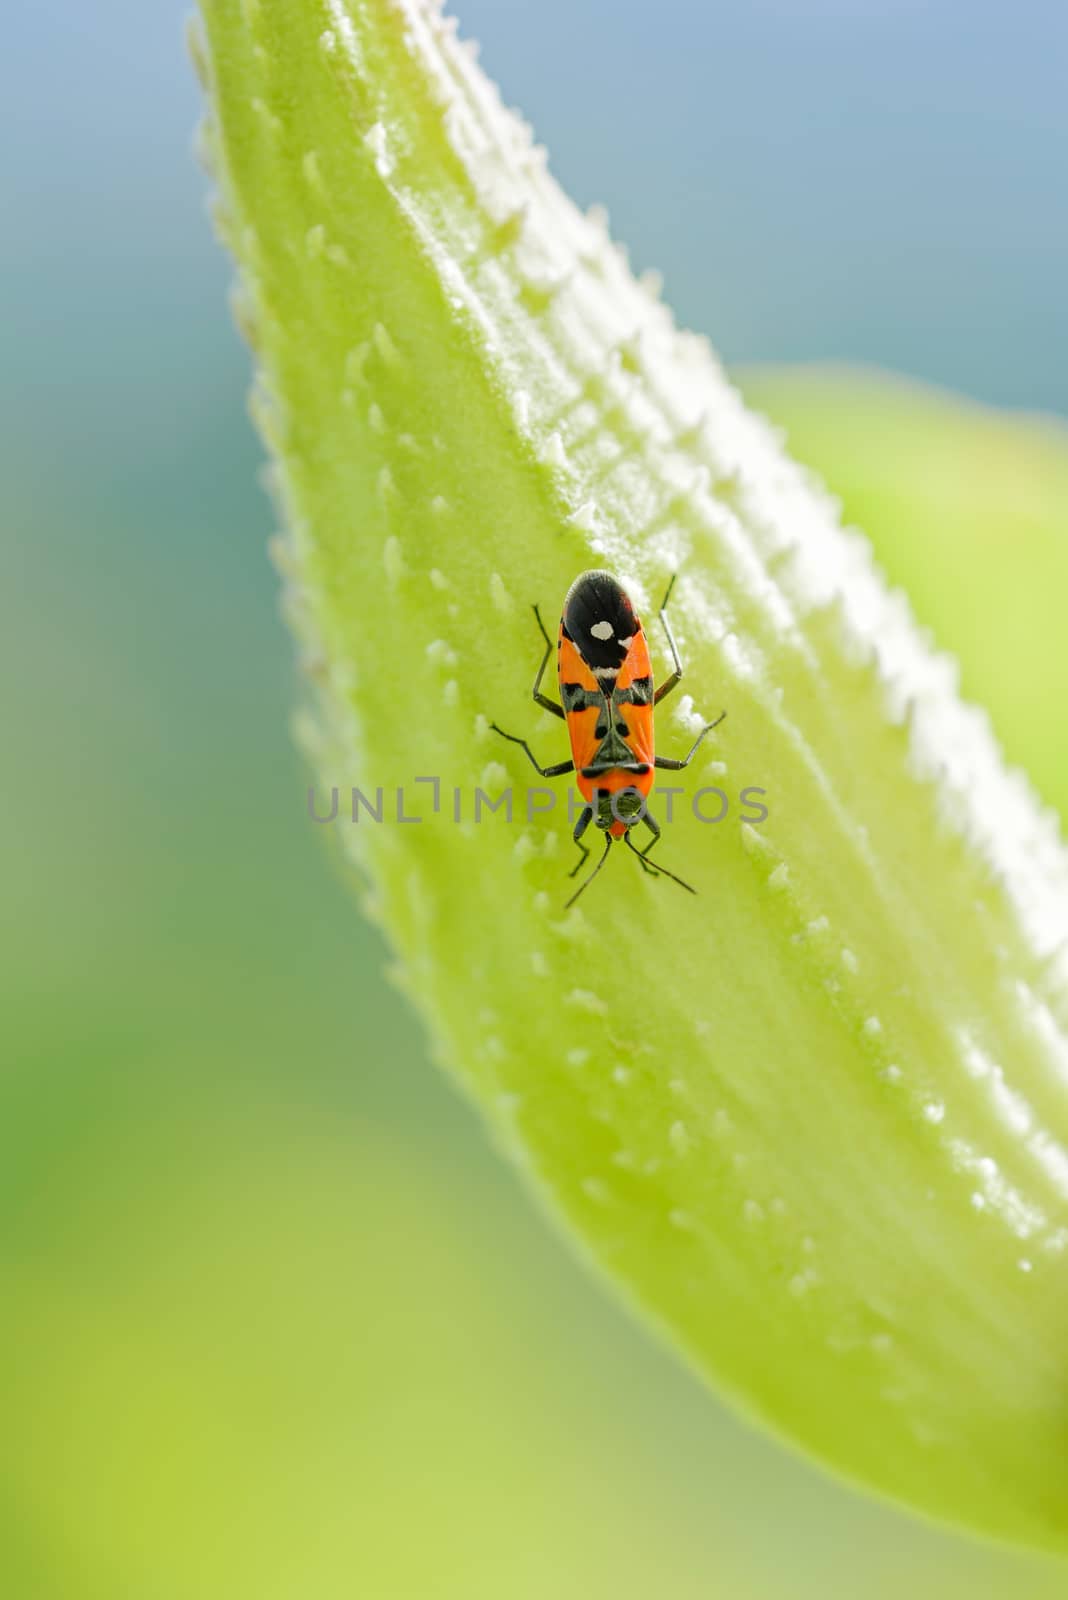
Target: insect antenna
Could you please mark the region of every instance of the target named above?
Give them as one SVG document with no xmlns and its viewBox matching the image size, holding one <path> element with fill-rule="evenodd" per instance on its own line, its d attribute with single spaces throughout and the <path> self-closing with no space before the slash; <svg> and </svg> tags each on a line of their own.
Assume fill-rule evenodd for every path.
<svg viewBox="0 0 1068 1600">
<path fill-rule="evenodd" d="M 656 876 L 664 875 L 691 894 L 698 893 L 693 887 L 659 863 L 653 863 L 647 860 L 640 850 L 633 843 L 629 830 L 624 836 L 625 841 L 628 846 L 637 857 L 644 870 Z"/>
<path fill-rule="evenodd" d="M 597 875 L 603 866 L 612 843 L 612 836 L 606 832 L 604 850 L 596 865 L 592 871 L 566 903 L 565 910 L 570 909 Z"/>
</svg>

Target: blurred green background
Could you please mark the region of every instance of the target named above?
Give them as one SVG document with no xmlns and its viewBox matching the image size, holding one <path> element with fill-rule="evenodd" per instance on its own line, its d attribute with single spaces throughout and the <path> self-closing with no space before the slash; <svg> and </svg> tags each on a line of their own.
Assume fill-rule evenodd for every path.
<svg viewBox="0 0 1068 1600">
<path fill-rule="evenodd" d="M 437 1071 L 323 840 L 304 818 L 304 779 L 285 727 L 298 691 L 264 548 L 272 514 L 255 484 L 260 454 L 243 414 L 248 365 L 225 314 L 228 268 L 211 240 L 190 147 L 197 102 L 170 0 L 45 1 L 9 20 L 3 66 L 4 166 L 0 611 L 6 702 L 3 787 L 5 1037 L 0 1172 L 3 1290 L 0 1593 L 15 1600 L 328 1600 L 712 1597 L 1050 1597 L 1064 1594 L 1063 1568 L 972 1544 L 858 1497 L 742 1426 L 622 1314 L 570 1258 Z M 1068 130 L 1053 66 L 1066 35 L 1063 8 L 1025 0 L 1009 26 L 987 5 L 761 0 L 749 8 L 554 0 L 537 8 L 480 0 L 460 12 L 509 98 L 523 104 L 580 199 L 607 198 L 638 263 L 667 267 L 668 295 L 734 358 L 878 359 L 994 402 L 1068 412 L 1068 376 L 1050 333 L 1068 267 L 1068 223 L 1051 198 Z M 1000 734 L 1052 802 L 1068 808 L 1068 765 L 1055 736 L 1068 687 L 1068 652 L 1050 647 L 1064 590 L 1068 472 L 1062 432 L 945 411 L 937 398 L 829 373 L 752 379 L 754 396 L 790 420 L 799 453 L 822 466 L 940 635 L 963 653 L 965 688 L 991 703 Z"/>
</svg>

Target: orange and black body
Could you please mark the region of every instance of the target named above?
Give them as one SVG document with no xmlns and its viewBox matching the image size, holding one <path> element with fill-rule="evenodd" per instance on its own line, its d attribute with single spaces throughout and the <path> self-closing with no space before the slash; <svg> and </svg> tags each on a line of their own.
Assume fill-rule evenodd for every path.
<svg viewBox="0 0 1068 1600">
<path fill-rule="evenodd" d="M 560 776 L 573 771 L 586 804 L 573 832 L 582 854 L 576 872 L 589 855 L 581 837 L 592 822 L 606 835 L 601 861 L 568 903 L 573 902 L 600 869 L 613 839 L 624 839 L 648 872 L 667 875 L 686 889 L 691 887 L 646 857 L 661 833 L 646 804 L 657 768 L 679 770 L 687 766 L 703 738 L 725 715 L 705 727 L 684 759 L 655 756 L 654 707 L 682 678 L 682 665 L 665 609 L 675 579 L 670 583 L 659 613 L 672 654 L 673 670 L 658 689 L 654 689 L 649 648 L 644 629 L 625 590 L 609 572 L 594 570 L 577 577 L 565 598 L 557 641 L 559 704 L 542 692 L 541 685 L 552 647 L 536 605 L 534 610 L 546 647 L 532 690 L 535 702 L 567 722 L 573 759 L 543 768 L 525 741 L 493 725 L 499 734 L 522 747 L 541 776 Z M 629 831 L 641 821 L 654 835 L 643 852 L 635 849 Z"/>
<path fill-rule="evenodd" d="M 561 618 L 558 642 L 558 678 L 561 702 L 567 724 L 578 787 L 600 826 L 617 839 L 627 834 L 628 795 L 646 799 L 653 784 L 655 758 L 653 713 L 654 693 L 650 655 L 644 629 L 626 593 L 610 574 L 596 571 L 581 575 L 568 593 Z"/>
</svg>

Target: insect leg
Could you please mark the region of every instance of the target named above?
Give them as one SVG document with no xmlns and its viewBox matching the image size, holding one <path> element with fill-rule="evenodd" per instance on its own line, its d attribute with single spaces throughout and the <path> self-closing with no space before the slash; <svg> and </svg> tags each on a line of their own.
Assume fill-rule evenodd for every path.
<svg viewBox="0 0 1068 1600">
<path fill-rule="evenodd" d="M 664 867 L 659 863 L 653 864 L 646 860 L 646 855 L 635 846 L 632 841 L 629 829 L 624 836 L 625 841 L 640 862 L 645 871 L 655 876 L 666 876 L 681 887 L 692 894 L 696 894 L 696 890 L 689 884 Z M 657 842 L 655 836 L 653 842 Z M 651 845 L 646 849 L 652 849 Z"/>
<path fill-rule="evenodd" d="M 586 805 L 580 814 L 573 832 L 573 839 L 581 853 L 580 858 L 568 876 L 574 878 L 584 865 L 590 852 L 588 847 L 582 841 L 582 837 L 593 817 L 593 809 L 592 805 Z"/>
<path fill-rule="evenodd" d="M 643 811 L 642 819 L 650 830 L 653 836 L 644 849 L 639 850 L 636 846 L 632 846 L 639 858 L 644 869 L 655 876 L 657 870 L 656 866 L 647 860 L 650 853 L 661 837 L 661 830 L 659 824 L 647 809 Z"/>
<path fill-rule="evenodd" d="M 534 604 L 533 611 L 545 643 L 545 650 L 533 684 L 532 697 L 537 704 L 563 720 L 565 716 L 562 706 L 554 701 L 541 691 L 542 679 L 552 651 L 552 642 L 543 624 L 538 606 Z"/>
<path fill-rule="evenodd" d="M 539 763 L 525 740 L 517 736 L 507 733 L 496 724 L 492 723 L 491 728 L 504 738 L 519 745 L 525 752 L 537 772 L 544 777 L 552 777 L 561 776 L 574 770 L 573 762 L 569 760 L 546 767 L 542 767 Z"/>
<path fill-rule="evenodd" d="M 684 758 L 670 758 L 657 755 L 654 759 L 655 767 L 672 771 L 682 770 L 688 766 L 706 735 L 722 722 L 726 715 L 725 711 L 711 723 L 706 725 L 697 736 L 690 750 Z"/>
<path fill-rule="evenodd" d="M 653 836 L 644 849 L 637 851 L 644 862 L 661 837 L 661 828 L 649 811 L 645 809 L 643 819 Z"/>
<path fill-rule="evenodd" d="M 566 903 L 565 910 L 570 909 L 597 875 L 603 866 L 612 843 L 612 835 L 606 831 L 604 850 L 596 865 L 592 871 Z"/>
<path fill-rule="evenodd" d="M 683 674 L 683 669 L 677 645 L 667 614 L 666 609 L 674 586 L 676 574 L 673 573 L 659 611 L 659 616 L 667 638 L 673 661 L 673 671 L 654 693 L 653 701 L 654 705 L 669 694 L 678 684 Z"/>
</svg>

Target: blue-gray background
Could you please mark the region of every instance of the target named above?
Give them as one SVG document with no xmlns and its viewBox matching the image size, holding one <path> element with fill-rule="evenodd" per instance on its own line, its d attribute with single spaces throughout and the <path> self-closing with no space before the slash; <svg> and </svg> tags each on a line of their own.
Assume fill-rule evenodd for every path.
<svg viewBox="0 0 1068 1600">
<path fill-rule="evenodd" d="M 181 44 L 182 10 L 162 0 L 39 0 L 7 18 L 0 66 L 3 546 L 0 631 L 7 695 L 3 824 L 10 1056 L 0 1126 L 7 1397 L 0 1516 L 12 1595 L 460 1596 L 715 1595 L 1054 1595 L 1060 1580 L 855 1499 L 736 1424 L 601 1300 L 536 1222 L 426 1058 L 413 1022 L 379 975 L 383 958 L 302 822 L 300 770 L 285 733 L 292 672 L 264 550 L 271 514 L 254 481 L 260 453 L 243 415 L 248 365 L 225 311 L 229 271 L 205 222 L 205 182 L 190 154 L 198 101 Z M 728 360 L 832 358 L 882 363 L 998 403 L 1068 413 L 1064 285 L 1068 280 L 1068 10 L 1057 0 L 1002 4 L 901 0 L 759 0 L 737 5 L 661 0 L 468 0 L 460 15 L 508 100 L 523 107 L 578 200 L 605 202 L 638 267 L 658 266 L 681 319 L 708 332 Z"/>
</svg>

